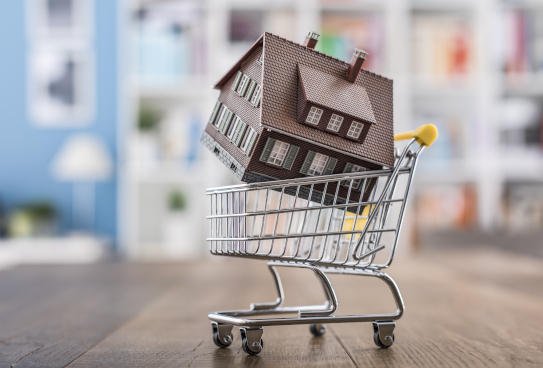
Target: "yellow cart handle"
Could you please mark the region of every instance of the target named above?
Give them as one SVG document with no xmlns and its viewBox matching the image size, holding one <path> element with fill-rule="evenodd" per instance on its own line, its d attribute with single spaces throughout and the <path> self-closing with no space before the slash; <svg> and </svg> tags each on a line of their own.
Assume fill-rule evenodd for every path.
<svg viewBox="0 0 543 368">
<path fill-rule="evenodd" d="M 394 141 L 405 140 L 415 138 L 419 144 L 429 147 L 437 139 L 438 135 L 438 131 L 436 126 L 432 124 L 427 124 L 419 127 L 415 130 L 410 132 L 399 133 L 394 135 Z"/>
</svg>

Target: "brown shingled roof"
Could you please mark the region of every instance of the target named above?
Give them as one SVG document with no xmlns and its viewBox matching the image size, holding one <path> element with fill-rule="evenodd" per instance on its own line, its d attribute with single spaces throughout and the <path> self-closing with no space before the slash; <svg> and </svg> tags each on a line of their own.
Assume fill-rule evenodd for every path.
<svg viewBox="0 0 543 368">
<path fill-rule="evenodd" d="M 302 64 L 298 64 L 298 72 L 306 100 L 312 103 L 320 105 L 330 109 L 363 121 L 374 123 L 376 122 L 368 95 L 365 88 L 357 84 L 348 82 L 347 80 L 313 69 Z"/>
<path fill-rule="evenodd" d="M 393 125 L 393 109 L 392 80 L 362 69 L 354 83 L 346 82 L 348 63 L 267 32 L 259 38 L 243 56 L 216 84 L 214 88 L 221 88 L 234 74 L 249 55 L 263 43 L 264 53 L 262 80 L 261 115 L 261 124 L 266 127 L 310 141 L 337 151 L 361 157 L 386 166 L 394 166 Z M 298 64 L 334 78 L 345 82 L 365 90 L 369 105 L 364 109 L 367 116 L 371 110 L 374 120 L 365 120 L 374 122 L 363 144 L 313 128 L 297 122 L 297 108 Z M 346 106 L 340 109 L 352 116 L 362 112 L 348 111 L 352 107 Z M 329 91 L 330 97 L 336 97 L 338 90 Z M 364 104 L 365 96 L 359 103 Z M 328 91 L 322 87 L 319 87 L 323 91 Z"/>
<path fill-rule="evenodd" d="M 365 89 L 371 105 L 375 122 L 370 129 L 363 144 L 316 129 L 297 122 L 297 107 L 298 63 L 318 71 L 346 81 L 347 75 L 348 63 L 342 61 L 301 45 L 266 32 L 263 39 L 264 51 L 261 109 L 262 109 L 261 124 L 272 129 L 293 135 L 340 152 L 358 156 L 390 167 L 394 165 L 392 80 L 380 76 L 362 69 L 354 83 Z M 337 91 L 328 91 L 333 95 Z"/>
</svg>

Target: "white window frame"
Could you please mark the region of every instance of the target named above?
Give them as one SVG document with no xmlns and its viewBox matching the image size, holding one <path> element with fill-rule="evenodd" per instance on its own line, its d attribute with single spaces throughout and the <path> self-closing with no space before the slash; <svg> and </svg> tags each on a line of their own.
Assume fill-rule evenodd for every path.
<svg viewBox="0 0 543 368">
<path fill-rule="evenodd" d="M 229 110 L 224 104 L 223 106 L 221 106 L 220 114 L 219 114 L 217 119 L 216 120 L 213 125 L 218 128 L 220 127 L 221 123 L 225 116 L 225 114 L 227 114 Z"/>
<path fill-rule="evenodd" d="M 242 78 L 239 83 L 238 87 L 236 91 L 240 96 L 243 96 L 241 92 L 245 89 L 245 93 L 246 91 L 245 86 L 249 83 L 250 79 L 248 75 L 244 74 L 243 74 Z"/>
<path fill-rule="evenodd" d="M 364 127 L 364 124 L 360 122 L 356 121 L 353 120 L 350 127 L 348 133 L 347 131 L 347 136 L 354 139 L 358 139 Z"/>
<path fill-rule="evenodd" d="M 323 113 L 323 110 L 314 106 L 312 106 L 309 112 L 305 121 L 307 123 L 314 125 L 318 125 Z"/>
<path fill-rule="evenodd" d="M 358 165 L 352 164 L 351 173 L 366 171 L 367 169 L 364 167 Z M 357 190 L 359 188 L 362 181 L 362 179 L 356 179 L 352 181 L 352 188 Z M 347 181 L 346 186 L 349 186 L 349 182 L 348 183 Z"/>
<path fill-rule="evenodd" d="M 247 152 L 248 147 L 251 142 L 252 138 L 257 134 L 255 130 L 253 128 L 249 127 L 247 132 L 245 138 L 240 147 L 241 150 L 247 154 L 249 154 L 249 152 Z"/>
<path fill-rule="evenodd" d="M 256 102 L 261 92 L 261 85 L 257 83 L 255 88 L 253 92 L 253 94 L 250 100 L 250 103 L 256 106 Z"/>
<path fill-rule="evenodd" d="M 238 116 L 234 116 L 234 121 L 229 132 L 227 132 L 227 137 L 231 140 L 233 139 L 234 135 L 237 130 L 239 125 L 240 125 L 241 120 Z"/>
<path fill-rule="evenodd" d="M 314 176 L 322 175 L 325 169 L 329 159 L 329 156 L 324 155 L 319 153 L 315 153 L 315 155 L 308 170 L 307 175 Z"/>
<path fill-rule="evenodd" d="M 282 141 L 276 140 L 276 141 L 272 150 L 268 158 L 267 163 L 278 166 L 282 166 L 287 155 L 288 151 L 291 145 L 287 143 Z"/>
<path fill-rule="evenodd" d="M 334 132 L 338 132 L 341 126 L 344 119 L 345 118 L 341 116 L 333 113 L 328 124 L 327 129 Z"/>
</svg>

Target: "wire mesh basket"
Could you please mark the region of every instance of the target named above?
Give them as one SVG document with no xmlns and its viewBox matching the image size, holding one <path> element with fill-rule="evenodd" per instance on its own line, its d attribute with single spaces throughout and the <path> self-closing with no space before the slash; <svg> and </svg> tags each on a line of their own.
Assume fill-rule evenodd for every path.
<svg viewBox="0 0 543 368">
<path fill-rule="evenodd" d="M 424 126 L 413 132 L 401 135 L 397 138 L 412 138 L 401 151 L 395 150 L 395 166 L 388 169 L 257 183 L 207 189 L 211 212 L 208 217 L 210 233 L 208 241 L 212 255 L 243 257 L 267 260 L 277 285 L 278 299 L 271 303 L 252 304 L 251 309 L 211 313 L 214 341 L 220 347 L 230 346 L 232 325 L 240 326 L 243 349 L 250 354 L 258 354 L 261 350 L 262 325 L 310 324 L 312 333 L 317 336 L 324 334 L 324 323 L 351 322 L 373 322 L 375 343 L 381 347 L 390 347 L 394 340 L 393 332 L 396 320 L 403 314 L 404 306 L 397 284 L 382 269 L 390 266 L 395 254 L 404 213 L 418 157 L 425 147 L 431 144 L 438 134 L 434 126 Z M 338 273 L 377 277 L 389 286 L 397 306 L 396 312 L 376 315 L 335 316 L 337 298 L 326 273 Z M 284 297 L 280 279 L 276 267 L 310 268 L 318 275 L 324 287 L 327 300 L 319 306 L 282 307 Z M 298 313 L 298 317 L 276 318 L 244 318 L 265 314 L 273 314 Z"/>
</svg>

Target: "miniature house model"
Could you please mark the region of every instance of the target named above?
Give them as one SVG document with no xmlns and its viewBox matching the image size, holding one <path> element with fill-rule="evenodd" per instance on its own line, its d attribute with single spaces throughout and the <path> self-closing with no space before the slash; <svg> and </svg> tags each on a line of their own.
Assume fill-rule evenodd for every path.
<svg viewBox="0 0 543 368">
<path fill-rule="evenodd" d="M 394 165 L 392 80 L 361 69 L 367 53 L 355 49 L 350 64 L 314 50 L 319 35 L 310 32 L 302 45 L 295 43 L 269 33 L 264 33 L 245 54 L 213 87 L 221 92 L 201 141 L 241 180 L 248 183 L 280 179 L 292 179 L 301 177 L 380 169 Z M 355 191 L 362 188 L 351 188 Z"/>
</svg>

